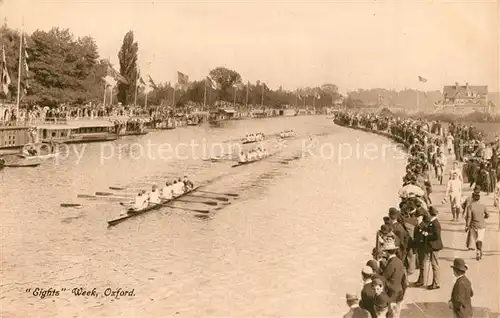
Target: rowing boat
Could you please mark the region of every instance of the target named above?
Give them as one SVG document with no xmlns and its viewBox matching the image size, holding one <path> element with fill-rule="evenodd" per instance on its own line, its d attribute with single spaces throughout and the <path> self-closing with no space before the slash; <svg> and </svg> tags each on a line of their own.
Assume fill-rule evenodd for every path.
<svg viewBox="0 0 500 318">
<path fill-rule="evenodd" d="M 238 163 L 231 166 L 233 168 L 252 163 L 257 162 L 270 157 L 277 153 L 272 153 L 274 154 L 270 154 L 264 157 L 249 161 L 242 162 L 238 162 Z"/>
<path fill-rule="evenodd" d="M 12 163 L 13 164 L 1 163 L 0 161 L 0 167 L 9 167 L 13 168 L 30 167 L 36 167 L 40 165 L 42 163 L 36 162 L 38 163 L 20 163 L 16 164 Z"/>
<path fill-rule="evenodd" d="M 35 159 L 47 159 L 58 156 L 60 154 L 58 153 L 49 153 L 51 154 L 41 155 L 35 155 L 33 156 L 21 154 L 17 155 L 20 157 L 28 160 Z"/>
<path fill-rule="evenodd" d="M 198 186 L 184 193 L 177 197 L 167 200 L 163 200 L 161 203 L 157 204 L 152 204 L 140 210 L 135 210 L 131 208 L 130 207 L 127 211 L 127 215 L 118 218 L 110 221 L 108 221 L 108 226 L 113 226 L 133 217 L 144 213 L 150 211 L 158 209 L 166 204 L 171 203 L 178 199 L 179 199 L 188 194 L 197 190 L 200 186 Z"/>
</svg>

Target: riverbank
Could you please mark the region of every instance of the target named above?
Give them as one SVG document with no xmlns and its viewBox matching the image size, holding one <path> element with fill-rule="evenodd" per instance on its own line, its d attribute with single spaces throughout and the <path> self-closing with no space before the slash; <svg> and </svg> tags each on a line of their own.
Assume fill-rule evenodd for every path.
<svg viewBox="0 0 500 318">
<path fill-rule="evenodd" d="M 474 308 L 474 317 L 500 317 L 500 238 L 498 228 L 499 217 L 498 210 L 493 207 L 493 195 L 482 195 L 482 202 L 486 204 L 491 217 L 487 220 L 487 226 L 484 243 L 484 258 L 480 261 L 475 260 L 475 251 L 468 251 L 465 245 L 465 221 L 453 222 L 450 209 L 448 204 L 441 204 L 446 190 L 446 184 L 441 185 L 433 177 L 431 198 L 439 212 L 438 217 L 442 226 L 442 237 L 444 248 L 439 254 L 439 259 L 441 279 L 441 289 L 429 291 L 423 288 L 414 288 L 411 283 L 405 295 L 404 308 L 401 317 L 452 317 L 448 304 L 455 279 L 450 267 L 455 257 L 463 258 L 469 266 L 467 274 L 472 283 L 475 294 L 471 302 Z M 347 127 L 381 135 L 394 140 L 399 143 L 404 143 L 401 139 L 386 132 L 374 131 L 364 128 Z M 468 185 L 464 184 L 462 196 L 469 196 L 472 192 Z M 408 278 L 410 282 L 415 282 L 418 277 L 418 270 Z M 452 160 L 448 160 L 448 165 L 445 169 L 445 176 L 451 168 Z"/>
</svg>

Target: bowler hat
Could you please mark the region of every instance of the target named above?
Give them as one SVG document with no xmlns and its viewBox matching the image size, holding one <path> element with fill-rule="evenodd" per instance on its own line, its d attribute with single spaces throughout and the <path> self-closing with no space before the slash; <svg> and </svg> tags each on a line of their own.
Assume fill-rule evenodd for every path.
<svg viewBox="0 0 500 318">
<path fill-rule="evenodd" d="M 398 217 L 400 213 L 396 208 L 392 207 L 389 210 L 389 217 L 393 218 L 397 218 Z"/>
<path fill-rule="evenodd" d="M 432 205 L 429 209 L 429 214 L 432 216 L 436 216 L 438 214 L 438 210 L 434 207 Z"/>
<path fill-rule="evenodd" d="M 466 265 L 464 260 L 461 258 L 455 258 L 452 266 L 451 267 L 453 268 L 464 272 L 468 270 L 468 266 Z"/>
</svg>

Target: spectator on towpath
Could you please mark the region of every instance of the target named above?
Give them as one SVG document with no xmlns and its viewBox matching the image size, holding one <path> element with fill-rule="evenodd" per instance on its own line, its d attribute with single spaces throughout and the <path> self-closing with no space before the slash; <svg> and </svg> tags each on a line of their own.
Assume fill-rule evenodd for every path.
<svg viewBox="0 0 500 318">
<path fill-rule="evenodd" d="M 346 302 L 350 309 L 348 313 L 343 316 L 345 318 L 370 318 L 370 313 L 366 310 L 364 309 L 359 307 L 359 297 L 355 294 L 346 294 Z"/>
<path fill-rule="evenodd" d="M 468 268 L 464 260 L 460 258 L 456 258 L 453 263 L 452 267 L 454 275 L 456 278 L 456 280 L 452 290 L 451 298 L 449 302 L 449 306 L 453 313 L 454 317 L 459 318 L 468 318 L 473 317 L 473 310 L 471 302 L 471 299 L 474 295 L 471 282 L 465 275 Z"/>
<path fill-rule="evenodd" d="M 401 313 L 402 304 L 406 287 L 405 269 L 403 263 L 396 255 L 399 248 L 396 246 L 394 241 L 387 240 L 382 249 L 387 252 L 388 258 L 386 266 L 383 272 L 383 276 L 386 284 L 386 291 L 390 301 L 391 305 L 390 305 L 394 318 L 399 318 Z"/>
<path fill-rule="evenodd" d="M 470 231 L 472 237 L 476 243 L 476 260 L 480 260 L 483 254 L 482 247 L 483 240 L 485 232 L 486 224 L 485 220 L 489 217 L 487 210 L 486 205 L 480 202 L 481 195 L 476 192 L 472 194 L 472 203 L 467 207 L 466 220 L 466 224 L 465 231 L 468 232 Z"/>
</svg>

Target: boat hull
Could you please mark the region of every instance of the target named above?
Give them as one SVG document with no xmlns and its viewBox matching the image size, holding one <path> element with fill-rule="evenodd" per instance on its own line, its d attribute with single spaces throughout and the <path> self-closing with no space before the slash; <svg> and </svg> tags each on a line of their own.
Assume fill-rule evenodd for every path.
<svg viewBox="0 0 500 318">
<path fill-rule="evenodd" d="M 21 158 L 28 160 L 39 159 L 44 160 L 42 159 L 47 159 L 55 157 L 59 155 L 59 153 L 53 153 L 51 154 L 35 156 L 27 156 L 22 154 L 18 155 Z"/>
<path fill-rule="evenodd" d="M 178 199 L 182 198 L 184 196 L 197 190 L 201 186 L 197 186 L 181 195 L 175 198 L 169 200 L 165 200 L 158 204 L 151 205 L 141 210 L 136 211 L 132 209 L 128 209 L 127 211 L 127 215 L 121 217 L 110 221 L 108 221 L 108 227 L 110 227 L 118 224 L 126 220 L 135 216 L 140 215 L 153 210 L 159 209 L 166 204 L 174 202 Z"/>
</svg>

